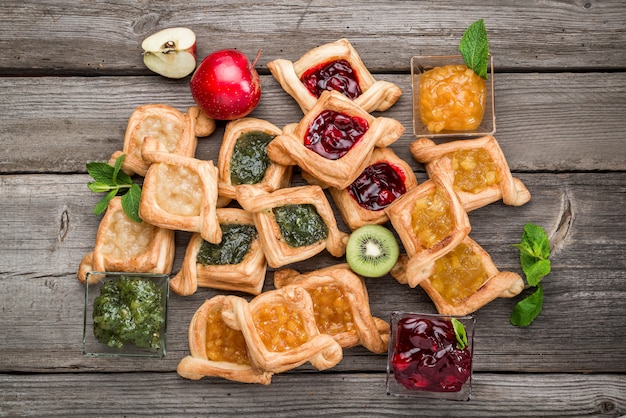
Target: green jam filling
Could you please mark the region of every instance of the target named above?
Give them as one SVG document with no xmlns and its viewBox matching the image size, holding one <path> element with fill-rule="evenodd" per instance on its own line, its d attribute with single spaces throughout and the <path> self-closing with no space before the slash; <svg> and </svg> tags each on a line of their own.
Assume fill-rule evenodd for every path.
<svg viewBox="0 0 626 418">
<path fill-rule="evenodd" d="M 157 349 L 161 348 L 161 330 L 165 323 L 165 314 L 162 299 L 162 292 L 158 285 L 151 281 L 143 278 L 122 276 L 119 280 L 109 281 L 103 284 L 100 295 L 94 301 L 93 318 L 94 324 L 93 332 L 98 341 L 111 347 L 122 348 L 128 341 L 138 347 Z"/>
<path fill-rule="evenodd" d="M 222 236 L 222 241 L 218 244 L 213 244 L 203 240 L 203 242 L 197 256 L 197 263 L 204 265 L 220 265 L 237 264 L 241 262 L 249 251 L 253 240 L 257 238 L 258 234 L 256 228 L 252 225 L 228 224 L 221 224 Z"/>
<path fill-rule="evenodd" d="M 259 131 L 253 131 L 242 134 L 236 141 L 231 159 L 230 173 L 231 185 L 250 184 L 257 184 L 264 178 L 265 173 L 271 162 L 266 152 L 267 146 L 275 136 Z"/>
<path fill-rule="evenodd" d="M 274 208 L 273 211 L 276 221 L 279 226 L 282 235 L 288 245 L 295 248 L 310 245 L 326 239 L 328 235 L 328 228 L 321 217 L 313 204 L 294 204 Z"/>
</svg>

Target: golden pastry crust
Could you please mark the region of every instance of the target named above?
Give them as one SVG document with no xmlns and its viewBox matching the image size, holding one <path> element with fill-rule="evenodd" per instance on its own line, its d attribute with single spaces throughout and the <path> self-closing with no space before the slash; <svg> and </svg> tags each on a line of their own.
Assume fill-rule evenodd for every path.
<svg viewBox="0 0 626 418">
<path fill-rule="evenodd" d="M 297 286 L 286 286 L 280 289 L 265 292 L 255 297 L 249 302 L 238 296 L 227 296 L 222 313 L 225 323 L 232 328 L 242 332 L 248 348 L 248 356 L 253 367 L 258 371 L 265 371 L 279 373 L 290 370 L 308 362 L 319 370 L 324 370 L 335 366 L 343 357 L 342 347 L 329 335 L 320 333 L 316 324 L 311 297 L 304 288 Z M 277 349 L 267 346 L 265 342 L 268 338 L 280 345 L 285 345 Z M 267 311 L 274 313 L 269 318 L 266 324 L 264 320 Z M 289 335 L 289 341 L 284 340 Z M 292 343 L 292 338 L 298 339 Z"/>
<path fill-rule="evenodd" d="M 304 288 L 312 295 L 317 324 L 320 331 L 330 334 L 343 348 L 361 345 L 376 354 L 387 353 L 390 330 L 389 323 L 371 315 L 368 295 L 364 280 L 350 270 L 347 264 L 340 264 L 303 274 L 291 269 L 282 269 L 274 272 L 274 284 L 276 288 L 282 288 L 288 285 L 296 285 Z M 336 317 L 338 309 L 348 308 L 339 322 Z M 336 297 L 323 299 L 324 291 Z M 316 292 L 320 292 L 323 296 L 319 298 L 313 296 Z M 324 325 L 321 321 L 329 322 Z M 337 333 L 331 330 L 338 329 Z M 326 319 L 328 313 L 330 317 Z"/>
<path fill-rule="evenodd" d="M 467 315 L 477 310 L 498 297 L 510 298 L 520 293 L 524 287 L 523 279 L 515 272 L 500 272 L 495 265 L 487 252 L 468 236 L 464 238 L 459 247 L 464 245 L 471 250 L 472 256 L 478 257 L 486 275 L 482 284 L 478 284 L 476 290 L 466 295 L 459 296 L 459 300 L 452 300 L 454 292 L 447 290 L 455 287 L 456 283 L 448 278 L 446 283 L 434 284 L 434 273 L 441 266 L 435 266 L 429 271 L 423 271 L 417 276 L 412 276 L 406 269 L 407 257 L 402 257 L 397 265 L 391 272 L 398 282 L 406 284 L 416 283 L 425 290 L 435 305 L 437 310 L 440 314 L 460 316 Z M 456 261 L 451 262 L 445 257 L 458 257 L 453 251 L 444 256 L 437 263 L 448 263 L 455 264 Z M 467 267 L 461 261 L 462 270 Z M 443 291 L 450 294 L 444 296 Z"/>
<path fill-rule="evenodd" d="M 263 132 L 274 137 L 282 133 L 281 129 L 271 123 L 264 120 L 253 118 L 243 118 L 229 122 L 226 126 L 218 159 L 219 183 L 219 192 L 220 198 L 232 199 L 236 199 L 238 185 L 233 185 L 231 181 L 231 162 L 234 148 L 237 141 L 243 134 L 250 132 Z M 289 186 L 291 180 L 292 166 L 282 165 L 271 161 L 262 180 L 253 186 L 258 187 L 265 191 L 269 192 Z"/>
<path fill-rule="evenodd" d="M 188 112 L 184 114 L 173 107 L 163 104 L 150 104 L 137 107 L 129 119 L 124 139 L 123 150 L 112 154 L 109 164 L 114 165 L 117 158 L 123 154 L 127 154 L 121 169 L 129 175 L 137 174 L 144 177 L 151 163 L 142 158 L 141 149 L 145 137 L 149 136 L 159 141 L 167 152 L 189 157 L 193 157 L 196 149 L 198 136 L 202 137 L 207 136 L 214 132 L 216 127 L 215 121 L 202 112 L 197 106 L 188 107 Z"/>
<path fill-rule="evenodd" d="M 170 281 L 170 287 L 176 294 L 186 296 L 195 293 L 198 287 L 206 287 L 227 290 L 239 291 L 258 295 L 263 288 L 267 263 L 258 237 L 251 242 L 249 250 L 241 262 L 237 264 L 215 265 L 203 265 L 197 261 L 198 254 L 204 241 L 199 233 L 194 233 L 191 238 L 186 251 L 181 270 Z M 252 215 L 244 210 L 235 208 L 219 208 L 216 213 L 220 224 L 254 225 Z"/>
<path fill-rule="evenodd" d="M 175 248 L 174 231 L 163 229 L 145 222 L 138 223 L 127 217 L 121 205 L 121 197 L 115 197 L 109 202 L 107 210 L 100 223 L 93 252 L 86 254 L 81 261 L 77 275 L 79 280 L 84 283 L 86 279 L 86 274 L 91 271 L 108 272 L 140 272 L 170 274 L 174 260 Z"/>
<path fill-rule="evenodd" d="M 230 380 L 245 383 L 257 383 L 267 385 L 271 382 L 272 373 L 267 371 L 257 371 L 244 362 L 228 361 L 224 359 L 209 359 L 207 347 L 207 331 L 213 331 L 217 328 L 226 326 L 215 316 L 221 317 L 221 312 L 226 296 L 218 295 L 205 301 L 195 313 L 190 323 L 188 333 L 190 355 L 184 357 L 177 366 L 177 373 L 182 377 L 193 380 L 198 380 L 206 376 L 217 376 Z M 219 310 L 219 314 L 215 315 L 213 310 Z M 233 329 L 233 333 L 240 332 Z"/>
<path fill-rule="evenodd" d="M 142 147 L 142 155 L 151 165 L 144 180 L 139 212 L 140 217 L 145 221 L 163 228 L 193 232 L 199 232 L 203 239 L 212 243 L 219 243 L 221 239 L 221 230 L 218 223 L 216 209 L 218 194 L 217 180 L 218 176 L 217 169 L 211 161 L 205 161 L 168 153 L 159 142 L 147 136 Z"/>
<path fill-rule="evenodd" d="M 386 81 L 376 80 L 365 66 L 356 50 L 347 39 L 341 39 L 334 42 L 319 46 L 307 52 L 298 60 L 294 62 L 283 59 L 278 59 L 268 63 L 268 68 L 286 92 L 294 98 L 305 114 L 309 112 L 315 105 L 317 97 L 307 89 L 300 79 L 306 71 L 323 64 L 339 60 L 344 60 L 348 62 L 357 75 L 358 83 L 363 94 L 354 99 L 355 103 L 368 112 L 379 111 L 384 111 L 391 107 L 403 93 L 397 85 Z"/>
<path fill-rule="evenodd" d="M 390 220 L 384 210 L 370 210 L 363 207 L 352 197 L 349 191 L 349 187 L 342 189 L 330 187 L 329 191 L 343 219 L 352 231 L 366 224 L 382 224 Z M 401 172 L 401 178 L 403 176 L 406 193 L 417 186 L 418 182 L 412 169 L 405 161 L 401 159 L 388 147 L 374 149 L 365 168 L 377 163 L 386 162 Z"/>
<path fill-rule="evenodd" d="M 464 207 L 468 212 L 501 199 L 507 205 L 520 206 L 526 203 L 531 199 L 531 195 L 521 180 L 513 177 L 503 153 L 495 138 L 489 135 L 480 138 L 459 140 L 436 145 L 432 140 L 425 138 L 418 139 L 410 145 L 410 151 L 416 160 L 425 164 L 427 172 L 430 176 L 437 175 L 447 182 L 454 185 L 455 190 Z M 497 181 L 484 187 L 481 191 L 473 192 L 463 190 L 455 184 L 455 170 L 451 157 L 452 153 L 459 151 L 474 151 L 480 149 L 486 151 L 497 169 Z"/>
<path fill-rule="evenodd" d="M 413 288 L 419 283 L 418 278 L 422 272 L 431 270 L 436 260 L 455 248 L 471 231 L 471 227 L 468 216 L 451 185 L 434 176 L 411 190 L 388 206 L 385 210 L 407 253 L 409 260 L 406 265 L 408 284 Z M 446 212 L 451 225 L 445 225 L 442 231 L 448 231 L 442 236 L 438 236 L 445 232 L 437 232 L 436 227 L 430 232 L 421 227 L 419 234 L 429 234 L 423 237 L 417 235 L 414 226 L 414 214 L 418 211 L 428 217 L 430 211 L 437 225 L 444 218 L 441 214 L 441 210 L 434 211 L 433 206 Z M 425 204 L 434 193 L 441 202 L 433 204 Z M 417 205 L 421 203 L 419 210 Z"/>
<path fill-rule="evenodd" d="M 249 185 L 243 185 L 238 188 L 237 200 L 244 209 L 252 213 L 255 225 L 269 266 L 275 268 L 307 259 L 319 253 L 325 249 L 333 256 L 340 257 L 344 255 L 349 235 L 339 230 L 331 207 L 322 189 L 318 186 L 303 186 L 280 189 L 270 193 L 264 192 Z M 288 245 L 282 235 L 278 224 L 273 213 L 273 208 L 289 205 L 298 205 L 301 204 L 312 204 L 327 227 L 328 231 L 327 238 L 312 244 L 296 248 Z"/>
<path fill-rule="evenodd" d="M 382 117 L 375 118 L 346 97 L 335 91 L 324 91 L 310 112 L 303 117 L 299 123 L 286 125 L 280 135 L 270 142 L 267 151 L 271 160 L 282 165 L 297 165 L 319 181 L 335 188 L 342 189 L 351 184 L 365 168 L 375 147 L 384 147 L 391 144 L 401 137 L 405 129 L 398 120 Z M 317 116 L 325 110 L 329 110 L 344 114 L 351 117 L 359 117 L 368 122 L 368 129 L 357 143 L 344 155 L 340 158 L 335 160 L 328 159 L 309 149 L 304 145 L 306 136 L 310 126 Z"/>
</svg>

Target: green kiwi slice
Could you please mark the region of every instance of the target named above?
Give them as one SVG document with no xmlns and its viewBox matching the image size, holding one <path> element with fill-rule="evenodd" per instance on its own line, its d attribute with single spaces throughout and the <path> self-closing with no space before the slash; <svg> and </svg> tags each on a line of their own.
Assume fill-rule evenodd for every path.
<svg viewBox="0 0 626 418">
<path fill-rule="evenodd" d="M 349 238 L 346 250 L 346 259 L 351 269 L 358 274 L 367 277 L 380 277 L 388 273 L 396 263 L 399 255 L 399 247 L 396 239 L 393 233 L 388 229 L 380 225 L 371 224 L 363 226 L 352 232 Z"/>
</svg>

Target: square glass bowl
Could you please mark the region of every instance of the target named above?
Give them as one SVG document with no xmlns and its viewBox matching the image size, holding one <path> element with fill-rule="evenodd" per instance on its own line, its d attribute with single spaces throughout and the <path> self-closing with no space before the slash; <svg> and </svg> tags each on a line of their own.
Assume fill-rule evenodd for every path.
<svg viewBox="0 0 626 418">
<path fill-rule="evenodd" d="M 167 310 L 169 295 L 169 276 L 165 274 L 111 272 L 89 272 L 86 277 L 85 290 L 83 340 L 82 344 L 83 354 L 87 356 L 122 357 L 152 357 L 161 358 L 166 356 L 167 320 Z M 122 339 L 132 335 L 131 339 L 139 336 L 139 339 L 150 341 L 145 348 L 142 342 L 136 340 L 139 345 L 129 341 L 124 341 L 123 347 L 119 348 L 99 341 L 94 334 L 94 303 L 106 286 L 107 291 L 111 291 L 111 285 L 125 293 L 120 298 L 112 297 L 113 301 L 122 300 L 120 304 L 125 307 L 123 314 L 127 318 L 132 318 L 141 331 L 131 332 L 123 333 Z M 141 309 L 140 296 L 155 302 L 150 309 Z M 149 283 L 143 283 L 139 294 L 134 280 L 144 281 Z M 112 302 L 105 306 L 114 307 L 113 312 L 117 312 L 116 303 Z M 115 320 L 117 317 L 114 313 L 108 323 L 121 322 Z M 146 326 L 150 323 L 156 326 Z"/>
<path fill-rule="evenodd" d="M 481 123 L 476 129 L 470 130 L 442 130 L 438 132 L 434 132 L 429 130 L 422 120 L 419 107 L 420 99 L 420 84 L 422 74 L 436 67 L 441 67 L 451 64 L 465 64 L 462 55 L 436 56 L 413 56 L 411 59 L 411 73 L 413 100 L 413 127 L 414 135 L 419 138 L 423 137 L 430 138 L 469 138 L 495 134 L 496 130 L 496 126 L 494 92 L 494 79 L 493 56 L 489 54 L 488 68 L 487 72 L 488 78 L 485 82 L 486 93 L 484 115 Z"/>
<path fill-rule="evenodd" d="M 472 382 L 473 345 L 475 321 L 474 316 L 454 317 L 445 315 L 404 312 L 393 312 L 390 319 L 391 329 L 388 353 L 386 385 L 388 395 L 408 397 L 443 399 L 466 401 L 470 399 Z M 452 322 L 453 318 L 463 325 L 467 341 L 466 347 L 462 349 L 458 347 L 456 336 Z"/>
</svg>

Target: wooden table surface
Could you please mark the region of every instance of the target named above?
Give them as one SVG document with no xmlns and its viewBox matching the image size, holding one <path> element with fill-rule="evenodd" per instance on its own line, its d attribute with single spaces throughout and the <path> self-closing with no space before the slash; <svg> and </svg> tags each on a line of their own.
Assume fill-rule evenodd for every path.
<svg viewBox="0 0 626 418">
<path fill-rule="evenodd" d="M 301 5 L 292 1 L 110 1 L 8 0 L 0 5 L 0 194 L 0 416 L 174 415 L 209 416 L 245 415 L 438 416 L 618 416 L 626 414 L 626 52 L 626 9 L 622 0 L 502 1 L 311 1 Z M 199 59 L 220 48 L 234 47 L 253 58 L 259 48 L 264 50 L 259 66 L 264 97 L 252 115 L 280 126 L 301 120 L 301 110 L 267 70 L 267 62 L 279 58 L 295 60 L 314 46 L 348 37 L 374 76 L 398 84 L 404 94 L 384 115 L 399 120 L 408 130 L 391 148 L 414 168 L 420 182 L 426 178 L 424 169 L 407 151 L 413 138 L 409 61 L 413 54 L 453 54 L 465 27 L 481 17 L 485 20 L 495 61 L 496 135 L 514 175 L 527 184 L 533 199 L 523 207 L 510 207 L 498 202 L 470 213 L 472 237 L 489 252 L 499 269 L 521 272 L 516 248 L 526 221 L 544 226 L 552 242 L 552 272 L 544 280 L 544 310 L 531 326 L 522 329 L 509 324 L 509 314 L 519 298 L 495 300 L 477 312 L 473 395 L 469 402 L 413 400 L 388 396 L 385 391 L 386 356 L 373 354 L 360 347 L 346 349 L 341 363 L 322 373 L 307 365 L 274 377 L 270 386 L 237 383 L 210 377 L 195 382 L 181 378 L 174 369 L 189 350 L 186 331 L 192 315 L 205 299 L 224 292 L 203 288 L 190 297 L 170 297 L 167 358 L 159 360 L 85 358 L 82 354 L 83 286 L 75 276 L 80 261 L 93 248 L 100 219 L 91 212 L 100 197 L 87 190 L 86 162 L 107 160 L 113 151 L 120 149 L 129 116 L 138 105 L 162 102 L 184 110 L 193 104 L 187 79 L 169 80 L 148 71 L 142 63 L 141 40 L 165 27 L 187 26 L 197 33 Z M 367 280 L 373 314 L 386 319 L 393 310 L 436 312 L 433 304 L 420 288 L 412 289 L 388 277 Z M 199 142 L 197 157 L 216 161 L 223 129 L 221 121 L 215 134 Z M 304 272 L 340 261 L 324 253 L 292 266 Z M 177 233 L 174 273 L 180 269 L 189 233 Z M 271 268 L 264 289 L 273 288 Z"/>
</svg>

